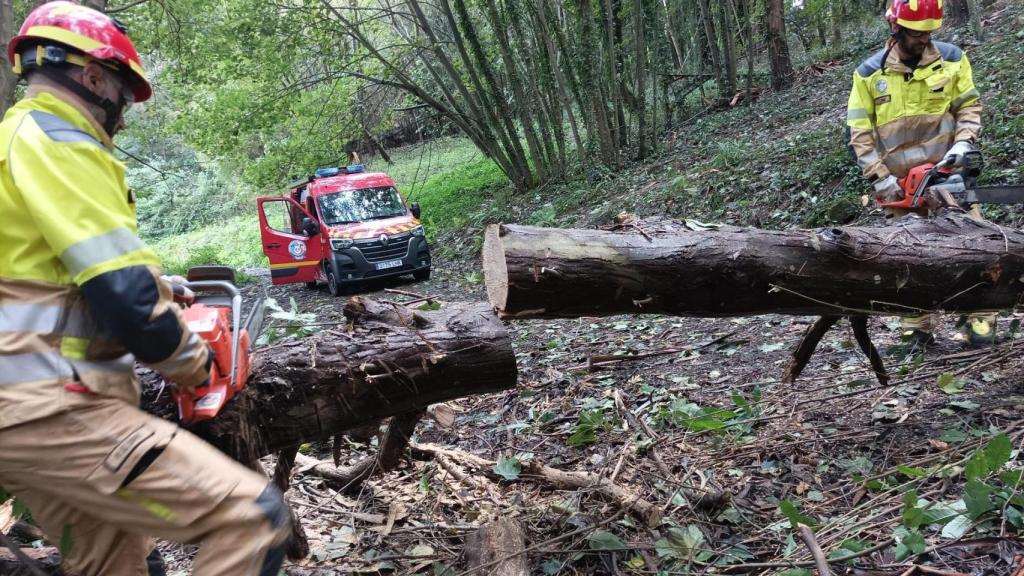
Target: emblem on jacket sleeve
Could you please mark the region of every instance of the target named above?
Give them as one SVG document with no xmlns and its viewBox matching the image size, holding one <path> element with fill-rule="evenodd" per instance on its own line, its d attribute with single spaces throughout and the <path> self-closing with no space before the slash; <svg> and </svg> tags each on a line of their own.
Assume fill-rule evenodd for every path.
<svg viewBox="0 0 1024 576">
<path fill-rule="evenodd" d="M 879 93 L 885 93 L 888 88 L 888 82 L 883 78 L 879 78 L 876 83 L 876 91 Z"/>
</svg>

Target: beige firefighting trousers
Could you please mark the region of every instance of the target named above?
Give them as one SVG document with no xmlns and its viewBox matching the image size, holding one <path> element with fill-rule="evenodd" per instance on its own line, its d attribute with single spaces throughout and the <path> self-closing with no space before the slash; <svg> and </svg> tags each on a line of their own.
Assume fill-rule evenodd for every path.
<svg viewBox="0 0 1024 576">
<path fill-rule="evenodd" d="M 125 402 L 93 395 L 69 393 L 73 407 L 70 411 L 0 430 L 0 485 L 17 495 L 29 508 L 35 520 L 53 542 L 69 541 L 71 548 L 64 562 L 70 574 L 85 576 L 146 576 L 146 556 L 151 551 L 154 537 L 201 546 L 192 573 L 198 576 L 277 576 L 268 566 L 279 566 L 289 529 L 289 514 L 278 491 L 264 477 L 234 461 L 205 442 L 173 424 L 147 414 Z"/>
<path fill-rule="evenodd" d="M 932 332 L 942 325 L 942 315 L 938 313 L 929 313 L 921 315 L 901 316 L 901 324 L 904 330 L 920 330 L 924 332 Z M 987 314 L 979 314 L 971 315 L 970 318 L 989 322 L 994 328 L 997 314 L 993 313 Z M 899 208 L 890 208 L 886 211 L 894 218 L 900 218 L 915 211 Z M 977 205 L 973 205 L 967 214 L 970 218 L 979 221 L 984 220 Z"/>
</svg>

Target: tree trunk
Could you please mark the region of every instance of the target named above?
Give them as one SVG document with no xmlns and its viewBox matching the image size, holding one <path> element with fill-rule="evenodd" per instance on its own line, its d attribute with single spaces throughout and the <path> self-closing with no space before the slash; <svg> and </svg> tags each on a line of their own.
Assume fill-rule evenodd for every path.
<svg viewBox="0 0 1024 576">
<path fill-rule="evenodd" d="M 841 50 L 842 39 L 841 26 L 844 18 L 843 11 L 844 4 L 839 2 L 835 2 L 830 5 L 829 15 L 831 30 L 831 46 L 833 50 L 833 54 L 838 54 L 838 50 Z"/>
<path fill-rule="evenodd" d="M 343 309 L 352 326 L 351 331 L 327 331 L 310 337 L 265 348 L 254 353 L 252 375 L 244 391 L 214 420 L 195 426 L 192 430 L 235 459 L 245 462 L 309 441 L 326 440 L 344 430 L 392 416 L 421 410 L 438 401 L 514 388 L 516 381 L 515 361 L 507 331 L 487 304 L 449 304 L 439 311 L 419 312 L 353 297 Z M 153 413 L 172 420 L 176 409 L 167 394 L 156 400 L 159 378 L 151 373 L 144 376 L 145 408 Z"/>
<path fill-rule="evenodd" d="M 771 73 L 772 88 L 778 90 L 788 87 L 792 81 L 793 71 L 786 37 L 783 0 L 768 0 L 768 48 Z"/>
<path fill-rule="evenodd" d="M 982 8 L 979 0 L 966 0 L 969 12 L 969 18 L 968 16 L 970 30 L 977 40 L 982 41 L 984 40 L 984 31 L 981 20 L 981 12 Z"/>
<path fill-rule="evenodd" d="M 838 227 L 809 230 L 771 231 L 689 223 L 690 228 L 664 220 L 624 226 L 622 231 L 551 229 L 513 225 L 491 225 L 487 230 L 482 254 L 488 298 L 503 318 L 551 318 L 646 313 L 715 317 L 779 313 L 801 315 L 837 315 L 914 312 L 933 310 L 962 311 L 1010 309 L 1018 304 L 1024 288 L 1024 231 L 1006 229 L 951 213 L 930 220 L 914 219 L 884 228 Z"/>
<path fill-rule="evenodd" d="M 732 15 L 729 5 L 730 0 L 720 0 L 718 9 L 719 21 L 719 33 L 721 38 L 723 63 L 725 67 L 725 90 L 727 97 L 731 99 L 736 91 L 736 55 L 734 39 L 735 35 L 732 23 L 733 22 Z"/>
<path fill-rule="evenodd" d="M 26 5 L 27 11 L 23 14 L 16 14 L 14 0 L 0 0 L 0 40 L 5 47 L 16 34 L 20 26 L 22 18 L 30 11 L 42 4 L 46 0 L 33 0 Z M 13 72 L 9 63 L 5 60 L 0 67 L 0 118 L 15 101 L 16 89 L 19 79 Z"/>
<path fill-rule="evenodd" d="M 713 67 L 718 89 L 718 101 L 722 103 L 728 100 L 728 80 L 721 52 L 718 45 L 717 33 L 709 0 L 697 0 L 697 4 L 700 11 L 700 18 L 703 23 L 704 36 L 708 53 Z"/>
<path fill-rule="evenodd" d="M 947 24 L 951 26 L 961 26 L 966 24 L 970 12 L 967 0 L 947 0 L 945 6 L 945 14 L 944 18 Z"/>
</svg>

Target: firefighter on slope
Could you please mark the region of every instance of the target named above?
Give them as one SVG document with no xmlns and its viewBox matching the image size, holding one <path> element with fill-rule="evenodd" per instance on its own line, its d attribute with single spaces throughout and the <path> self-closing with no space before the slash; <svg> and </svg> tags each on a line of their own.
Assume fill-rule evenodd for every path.
<svg viewBox="0 0 1024 576">
<path fill-rule="evenodd" d="M 880 201 L 901 200 L 904 195 L 897 182 L 914 167 L 926 163 L 932 163 L 973 150 L 981 129 L 981 105 L 967 56 L 961 49 L 953 45 L 931 40 L 931 33 L 941 27 L 943 17 L 942 0 L 895 0 L 885 15 L 894 32 L 885 47 L 861 64 L 855 71 L 848 106 L 848 125 L 850 129 L 850 145 L 865 176 L 873 182 L 876 199 Z M 923 347 L 934 342 L 932 332 L 941 318 L 936 314 L 902 318 L 906 336 L 912 347 Z M 973 345 L 990 344 L 993 340 L 994 315 L 972 316 L 966 327 L 969 342 Z M 892 209 L 888 215 L 898 217 L 908 215 L 906 210 Z M 973 218 L 982 219 L 976 206 L 969 212 Z"/>
<path fill-rule="evenodd" d="M 202 384 L 208 375 L 208 349 L 184 324 L 169 287 L 159 280 L 158 259 L 138 238 L 134 200 L 125 183 L 123 164 L 112 155 L 112 137 L 123 125 L 123 111 L 132 103 L 150 99 L 151 88 L 132 42 L 119 22 L 95 10 L 58 0 L 34 9 L 7 48 L 15 73 L 28 81 L 27 96 L 7 111 L 0 128 L 0 485 L 20 497 L 52 541 L 71 539 L 65 567 L 82 576 L 145 575 L 154 537 L 200 544 L 193 573 L 206 576 L 277 575 L 289 529 L 289 514 L 280 493 L 261 475 L 237 463 L 185 430 L 138 410 L 140 394 L 132 363 L 139 360 L 186 389 Z"/>
</svg>

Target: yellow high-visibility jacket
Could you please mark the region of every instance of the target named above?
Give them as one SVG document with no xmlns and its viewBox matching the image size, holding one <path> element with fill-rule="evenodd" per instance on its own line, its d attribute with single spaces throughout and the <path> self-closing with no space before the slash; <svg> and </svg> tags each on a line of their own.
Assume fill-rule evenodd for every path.
<svg viewBox="0 0 1024 576">
<path fill-rule="evenodd" d="M 53 92 L 35 90 L 8 110 L 0 126 L 0 429 L 66 410 L 72 395 L 87 391 L 139 404 L 139 387 L 132 367 L 136 358 L 173 380 L 189 387 L 199 384 L 207 377 L 207 346 L 186 327 L 168 286 L 159 279 L 158 258 L 138 237 L 134 203 L 124 179 L 125 166 L 112 155 L 110 138 L 82 112 Z"/>
<path fill-rule="evenodd" d="M 928 46 L 916 68 L 912 70 L 899 60 L 899 50 L 891 38 L 886 47 L 861 64 L 853 74 L 853 84 L 849 99 L 847 122 L 850 129 L 850 144 L 866 177 L 872 180 L 884 178 L 891 174 L 902 179 L 913 167 L 926 163 L 940 161 L 955 141 L 976 141 L 981 129 L 981 105 L 967 56 L 959 47 L 937 41 Z"/>
</svg>

